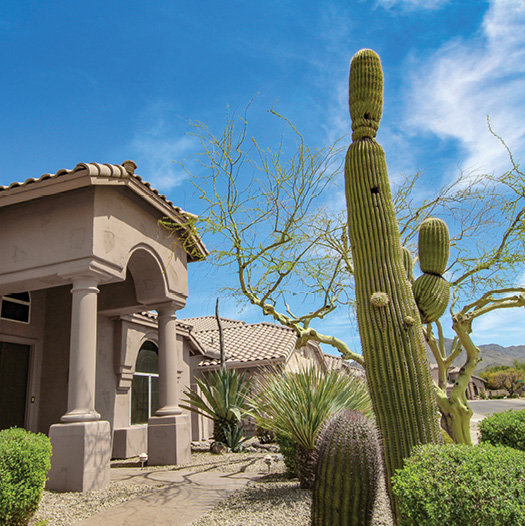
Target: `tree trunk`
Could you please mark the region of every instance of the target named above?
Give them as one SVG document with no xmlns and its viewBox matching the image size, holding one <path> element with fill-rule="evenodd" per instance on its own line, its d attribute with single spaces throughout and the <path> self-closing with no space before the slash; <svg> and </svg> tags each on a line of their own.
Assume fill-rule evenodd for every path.
<svg viewBox="0 0 525 526">
<path fill-rule="evenodd" d="M 297 461 L 297 473 L 301 489 L 312 489 L 315 475 L 317 455 L 315 450 L 307 449 L 297 444 L 297 451 L 296 455 Z"/>
</svg>

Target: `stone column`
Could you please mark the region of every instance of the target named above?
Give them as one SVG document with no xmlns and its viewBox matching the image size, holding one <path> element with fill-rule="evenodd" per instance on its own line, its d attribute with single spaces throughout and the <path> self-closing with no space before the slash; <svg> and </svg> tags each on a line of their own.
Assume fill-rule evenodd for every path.
<svg viewBox="0 0 525 526">
<path fill-rule="evenodd" d="M 109 482 L 109 464 L 111 453 L 111 436 L 109 422 L 100 420 L 100 415 L 95 409 L 97 330 L 97 308 L 98 280 L 92 276 L 72 278 L 72 312 L 70 342 L 70 354 L 67 413 L 60 418 L 63 423 L 51 425 L 49 434 L 53 448 L 53 452 L 47 488 L 57 491 L 89 491 L 106 486 Z"/>
<path fill-rule="evenodd" d="M 177 380 L 182 359 L 182 345 L 177 341 L 176 318 L 176 310 L 180 306 L 174 303 L 157 308 L 158 316 L 159 368 L 159 403 L 160 407 L 155 416 L 149 419 L 148 426 L 148 462 L 152 465 L 172 465 L 188 463 L 191 457 L 191 447 L 190 424 L 188 416 L 178 405 L 178 389 Z"/>
<path fill-rule="evenodd" d="M 72 312 L 70 342 L 70 354 L 68 396 L 68 412 L 60 418 L 62 422 L 83 422 L 100 420 L 100 415 L 95 410 L 96 366 L 97 331 L 97 307 L 98 281 L 92 278 L 78 278 L 73 280 L 72 295 Z"/>
<path fill-rule="evenodd" d="M 177 380 L 178 375 L 179 347 L 177 341 L 176 318 L 176 308 L 173 304 L 169 306 L 158 309 L 158 318 L 159 368 L 159 403 L 160 407 L 156 412 L 156 416 L 182 415 L 182 411 L 178 405 Z"/>
</svg>

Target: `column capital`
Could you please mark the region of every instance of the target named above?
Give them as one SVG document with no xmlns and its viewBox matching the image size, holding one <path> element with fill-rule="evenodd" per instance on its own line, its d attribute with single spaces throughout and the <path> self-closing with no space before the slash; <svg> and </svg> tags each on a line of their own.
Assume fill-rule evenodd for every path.
<svg viewBox="0 0 525 526">
<path fill-rule="evenodd" d="M 100 280 L 95 277 L 91 276 L 77 276 L 71 279 L 72 285 L 71 293 L 80 292 L 85 292 L 97 294 L 100 292 L 98 287 Z"/>
<path fill-rule="evenodd" d="M 91 258 L 72 263 L 67 269 L 63 269 L 58 272 L 58 276 L 63 279 L 72 282 L 78 279 L 95 279 L 97 283 L 101 283 L 113 280 L 117 277 L 112 271 Z"/>
<path fill-rule="evenodd" d="M 154 307 L 158 314 L 159 318 L 172 317 L 176 317 L 176 312 L 184 306 L 178 302 L 173 301 L 169 302 L 163 303 Z"/>
</svg>

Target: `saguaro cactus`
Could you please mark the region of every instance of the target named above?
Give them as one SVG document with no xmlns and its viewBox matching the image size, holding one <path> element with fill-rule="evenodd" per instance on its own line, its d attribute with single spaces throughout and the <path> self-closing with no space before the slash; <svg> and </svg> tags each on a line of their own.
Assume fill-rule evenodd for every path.
<svg viewBox="0 0 525 526">
<path fill-rule="evenodd" d="M 391 195 L 384 152 L 375 139 L 382 113 L 383 76 L 379 56 L 371 50 L 360 50 L 351 61 L 349 99 L 353 134 L 346 160 L 345 175 L 349 230 L 355 275 L 358 321 L 370 392 L 383 441 L 386 472 L 388 482 L 396 469 L 401 467 L 415 445 L 442 442 L 436 403 L 419 313 L 404 264 L 398 226 Z"/>
<path fill-rule="evenodd" d="M 421 223 L 419 230 L 418 247 L 419 263 L 423 274 L 413 283 L 413 293 L 420 312 L 422 323 L 430 323 L 436 321 L 442 316 L 449 302 L 450 296 L 450 290 L 449 283 L 441 276 L 445 271 L 449 254 L 449 235 L 448 228 L 445 222 L 438 218 L 428 218 Z"/>
<path fill-rule="evenodd" d="M 376 526 L 393 524 L 390 509 L 381 502 L 385 490 L 384 471 L 380 444 L 376 427 L 371 420 L 358 411 L 346 409 L 329 418 L 318 439 L 317 450 L 318 454 L 317 467 L 312 498 L 312 526 Z"/>
</svg>

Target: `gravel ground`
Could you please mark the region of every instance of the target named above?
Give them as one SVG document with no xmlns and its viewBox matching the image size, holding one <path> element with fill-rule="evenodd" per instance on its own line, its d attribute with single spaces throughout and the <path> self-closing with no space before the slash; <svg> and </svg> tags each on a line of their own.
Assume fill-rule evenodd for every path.
<svg viewBox="0 0 525 526">
<path fill-rule="evenodd" d="M 311 493 L 306 490 L 301 490 L 297 481 L 288 481 L 284 475 L 285 467 L 282 460 L 276 460 L 277 456 L 272 454 L 274 461 L 271 467 L 271 474 L 262 478 L 261 482 L 251 483 L 246 489 L 237 492 L 193 524 L 195 526 L 210 526 L 214 525 L 229 526 L 242 526 L 277 524 L 294 526 L 309 524 Z M 105 489 L 82 493 L 57 493 L 45 491 L 38 511 L 30 524 L 35 525 L 42 521 L 47 521 L 46 526 L 71 526 L 84 519 L 110 507 L 123 503 L 138 496 L 153 492 L 159 489 L 162 485 L 154 486 L 125 482 L 113 482 Z M 207 452 L 197 452 L 192 454 L 192 463 L 186 466 L 163 466 L 146 468 L 150 471 L 158 471 L 191 467 L 196 472 L 212 468 L 224 472 L 246 471 L 263 473 L 268 469 L 263 458 L 269 453 L 228 453 L 224 455 L 213 455 Z M 137 463 L 136 458 L 112 465 L 136 467 Z"/>
<path fill-rule="evenodd" d="M 154 491 L 155 487 L 138 484 L 111 483 L 107 488 L 84 493 L 57 493 L 44 491 L 39 509 L 30 524 L 37 524 L 41 521 L 47 521 L 46 526 L 69 526 L 97 513 L 127 501 L 138 496 Z"/>
<path fill-rule="evenodd" d="M 258 526 L 265 525 L 298 526 L 310 525 L 311 491 L 300 489 L 298 481 L 283 481 L 276 478 L 275 480 L 267 480 L 263 482 L 252 482 L 245 489 L 236 492 L 198 520 L 193 522 L 190 526 Z"/>
</svg>

